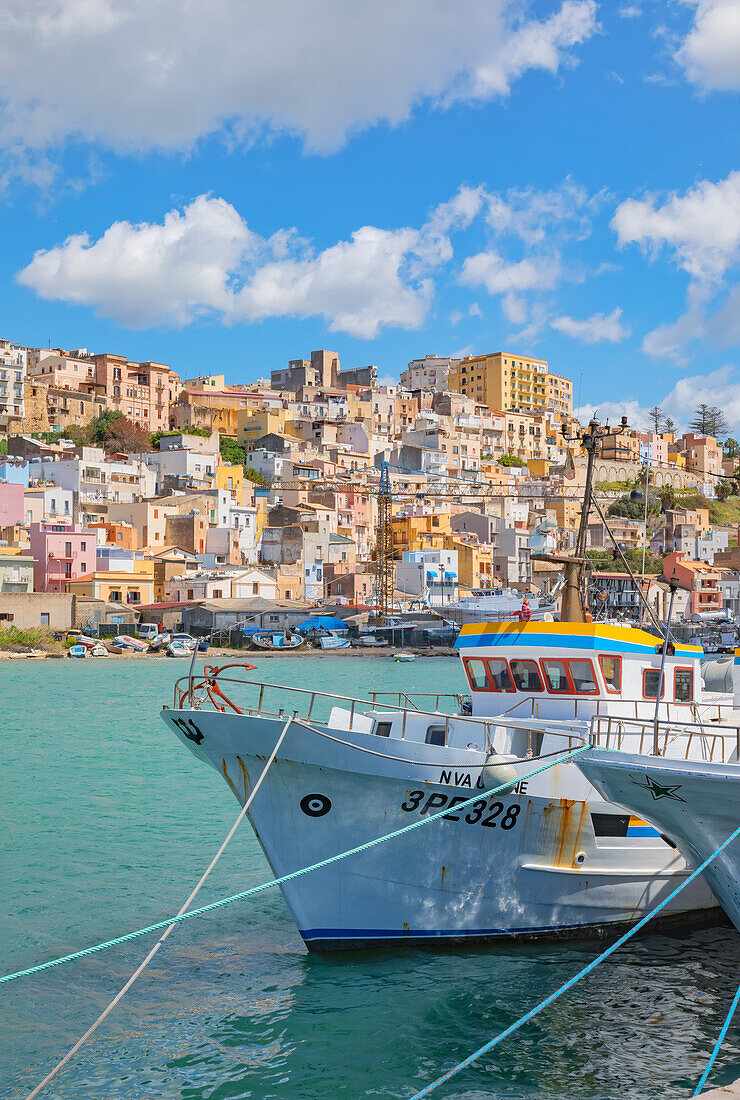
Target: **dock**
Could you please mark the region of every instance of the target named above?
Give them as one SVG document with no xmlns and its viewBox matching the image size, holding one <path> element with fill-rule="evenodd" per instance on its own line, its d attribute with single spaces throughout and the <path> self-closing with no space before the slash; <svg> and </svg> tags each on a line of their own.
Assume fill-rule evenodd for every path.
<svg viewBox="0 0 740 1100">
<path fill-rule="evenodd" d="M 740 1100 L 740 1078 L 732 1084 L 701 1093 L 699 1100 Z"/>
</svg>

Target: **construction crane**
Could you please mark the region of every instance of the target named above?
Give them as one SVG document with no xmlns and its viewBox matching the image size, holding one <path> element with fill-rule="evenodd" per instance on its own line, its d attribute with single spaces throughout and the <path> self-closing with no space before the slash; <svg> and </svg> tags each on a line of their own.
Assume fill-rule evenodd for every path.
<svg viewBox="0 0 740 1100">
<path fill-rule="evenodd" d="M 378 518 L 375 534 L 375 601 L 378 616 L 385 617 L 393 610 L 394 580 L 394 555 L 392 513 L 394 503 L 422 502 L 427 500 L 456 502 L 460 503 L 493 499 L 512 498 L 511 488 L 488 482 L 477 482 L 441 475 L 430 475 L 382 461 L 379 466 L 370 466 L 346 473 L 308 479 L 274 480 L 270 483 L 271 491 L 291 491 L 311 493 L 352 493 L 357 495 L 378 498 Z M 391 481 L 391 470 L 421 478 L 434 479 L 430 485 L 417 489 L 394 487 Z M 544 503 L 548 499 L 582 499 L 559 497 L 526 498 Z M 378 479 L 369 483 L 359 477 L 369 474 Z"/>
</svg>

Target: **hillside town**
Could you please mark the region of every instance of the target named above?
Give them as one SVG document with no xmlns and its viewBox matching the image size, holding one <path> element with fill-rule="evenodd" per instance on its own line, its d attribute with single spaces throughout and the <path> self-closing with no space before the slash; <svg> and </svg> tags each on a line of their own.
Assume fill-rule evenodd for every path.
<svg viewBox="0 0 740 1100">
<path fill-rule="evenodd" d="M 551 370 L 546 360 L 504 351 L 456 359 L 427 355 L 407 364 L 395 385 L 379 382 L 379 366 L 346 367 L 333 350 L 316 350 L 249 384 L 232 384 L 223 373 L 184 379 L 167 363 L 131 361 L 119 354 L 22 346 L 0 339 L 0 624 L 6 628 L 131 634 L 144 624 L 232 643 L 234 631 L 293 629 L 317 611 L 369 628 L 382 615 L 427 625 L 424 641 L 449 641 L 449 629 L 467 622 L 532 614 L 557 618 L 563 570 L 542 555 L 572 552 L 581 515 L 586 465 L 578 437 L 588 428 L 574 417 L 573 381 Z M 734 476 L 739 454 L 720 409 L 700 405 L 690 429 L 682 434 L 660 408 L 652 409 L 650 431 L 624 425 L 604 439 L 594 462 L 595 495 L 601 512 L 589 515 L 587 540 L 592 616 L 613 619 L 640 619 L 643 602 L 665 619 L 670 577 L 678 581 L 675 617 L 707 622 L 740 615 L 740 554 Z"/>
</svg>

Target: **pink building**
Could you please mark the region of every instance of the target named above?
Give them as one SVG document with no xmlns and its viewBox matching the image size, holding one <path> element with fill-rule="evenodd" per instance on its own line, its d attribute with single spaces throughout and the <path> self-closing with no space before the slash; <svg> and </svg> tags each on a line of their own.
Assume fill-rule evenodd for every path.
<svg viewBox="0 0 740 1100">
<path fill-rule="evenodd" d="M 39 592 L 64 592 L 68 581 L 76 579 L 84 574 L 96 570 L 97 535 L 95 531 L 88 530 L 80 525 L 42 522 L 30 524 L 30 549 L 34 562 L 34 591 Z"/>
<path fill-rule="evenodd" d="M 0 482 L 0 527 L 13 526 L 24 521 L 24 488 L 22 484 L 15 484 Z"/>
</svg>

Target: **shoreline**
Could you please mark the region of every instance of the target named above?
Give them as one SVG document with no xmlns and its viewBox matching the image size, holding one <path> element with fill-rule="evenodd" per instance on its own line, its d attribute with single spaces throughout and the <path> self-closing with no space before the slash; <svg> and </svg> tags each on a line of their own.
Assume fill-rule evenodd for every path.
<svg viewBox="0 0 740 1100">
<path fill-rule="evenodd" d="M 296 658 L 317 657 L 328 658 L 332 657 L 395 658 L 402 653 L 411 653 L 415 657 L 448 657 L 457 656 L 458 651 L 450 647 L 426 647 L 422 649 L 390 647 L 362 647 L 334 650 L 310 649 L 288 650 L 282 652 L 259 649 L 249 650 L 238 650 L 215 647 L 199 654 L 198 659 L 207 661 L 214 657 L 227 657 L 249 663 L 255 658 L 274 658 L 285 657 Z M 12 660 L 68 659 L 68 653 L 37 651 L 26 653 L 0 649 L 0 662 Z M 106 657 L 90 657 L 93 661 L 145 659 L 150 660 L 177 660 L 190 664 L 185 658 L 171 658 L 163 653 L 154 653 L 130 651 L 125 654 L 110 654 Z M 88 660 L 84 657 L 70 660 Z"/>
</svg>

